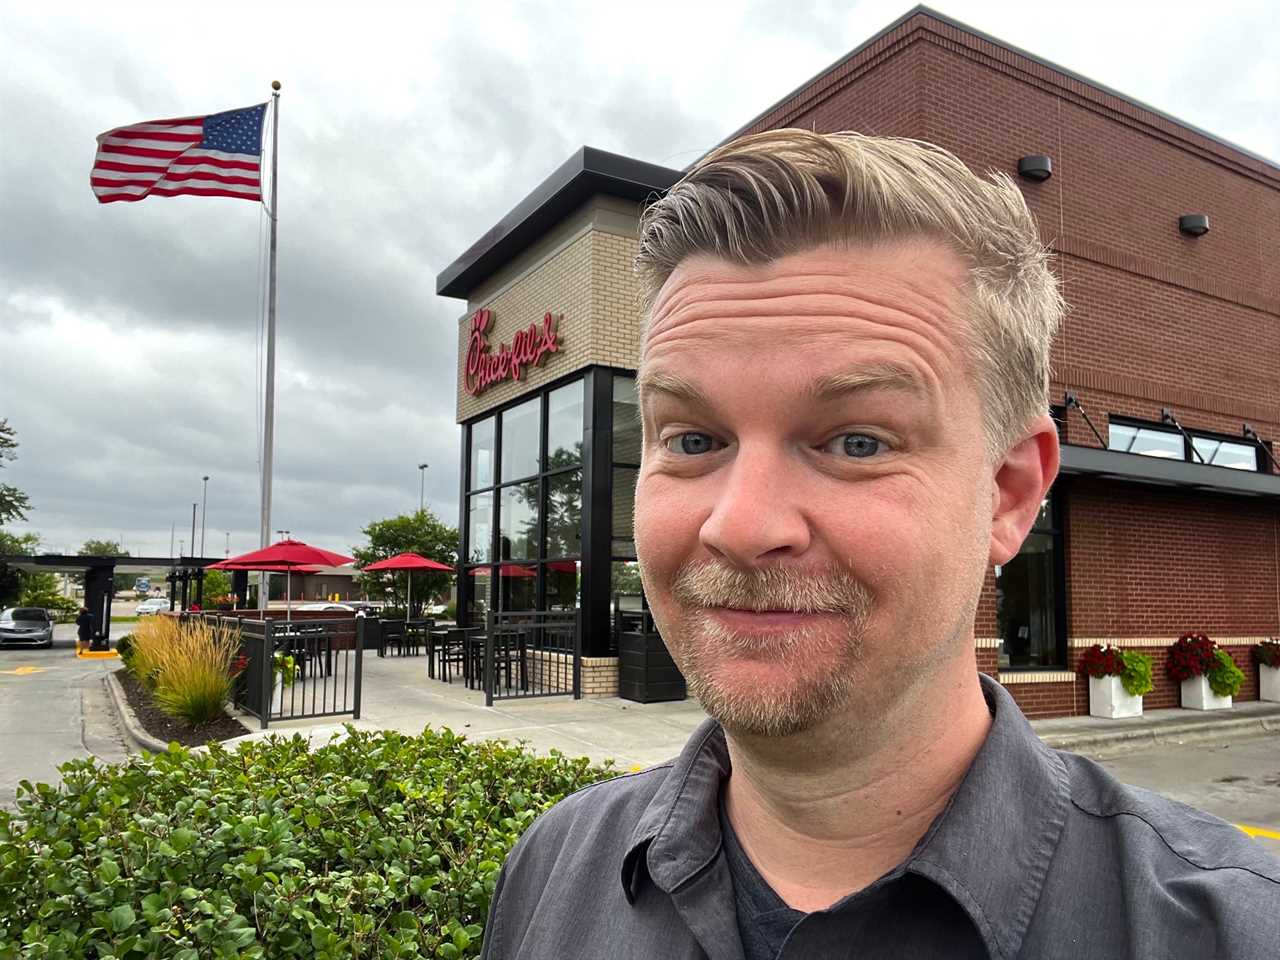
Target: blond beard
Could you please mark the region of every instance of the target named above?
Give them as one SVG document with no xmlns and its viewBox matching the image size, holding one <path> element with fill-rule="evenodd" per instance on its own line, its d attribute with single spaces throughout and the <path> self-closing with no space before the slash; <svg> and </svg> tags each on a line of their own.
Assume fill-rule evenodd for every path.
<svg viewBox="0 0 1280 960">
<path fill-rule="evenodd" d="M 683 564 L 670 584 L 677 623 L 658 623 L 668 647 L 684 675 L 690 692 L 699 700 L 706 711 L 732 733 L 773 737 L 789 736 L 807 730 L 847 702 L 858 685 L 864 633 L 872 605 L 872 592 L 845 567 L 831 564 L 818 569 L 779 567 L 751 570 L 733 569 L 711 561 Z M 847 629 L 833 636 L 830 631 L 804 627 L 762 638 L 733 631 L 709 614 L 712 607 L 834 615 L 843 618 Z M 793 668 L 792 675 L 806 677 L 777 689 L 750 688 L 725 682 L 717 674 L 717 667 L 733 657 L 765 658 Z M 641 573 L 646 586 L 654 582 L 641 560 Z"/>
</svg>

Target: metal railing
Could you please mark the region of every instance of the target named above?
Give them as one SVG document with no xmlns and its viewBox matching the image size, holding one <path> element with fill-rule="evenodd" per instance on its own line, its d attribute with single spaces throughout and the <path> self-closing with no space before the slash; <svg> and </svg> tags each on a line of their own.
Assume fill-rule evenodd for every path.
<svg viewBox="0 0 1280 960">
<path fill-rule="evenodd" d="M 487 707 L 500 700 L 569 695 L 581 699 L 581 611 L 547 611 L 501 612 L 489 611 L 484 639 L 481 668 Z"/>
<path fill-rule="evenodd" d="M 203 617 L 210 623 L 230 627 L 238 632 L 244 667 L 237 676 L 232 695 L 236 706 L 258 718 L 264 730 L 274 721 L 350 715 L 354 719 L 360 718 L 364 618 L 285 621 L 236 618 L 207 614 Z"/>
</svg>

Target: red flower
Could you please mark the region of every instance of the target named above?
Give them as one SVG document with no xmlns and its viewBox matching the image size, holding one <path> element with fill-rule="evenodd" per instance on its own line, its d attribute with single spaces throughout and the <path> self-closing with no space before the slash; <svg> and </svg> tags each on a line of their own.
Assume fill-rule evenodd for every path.
<svg viewBox="0 0 1280 960">
<path fill-rule="evenodd" d="M 245 655 L 241 654 L 234 658 L 229 667 L 229 675 L 234 678 L 244 671 L 247 667 L 250 659 Z"/>
<path fill-rule="evenodd" d="M 1084 651 L 1079 663 L 1079 671 L 1095 678 L 1121 675 L 1124 671 L 1124 662 L 1120 649 L 1110 645 L 1105 646 L 1096 644 Z"/>
<path fill-rule="evenodd" d="M 1170 678 L 1177 683 L 1205 673 L 1217 665 L 1215 656 L 1217 645 L 1203 633 L 1185 633 L 1170 647 L 1166 670 Z"/>
<path fill-rule="evenodd" d="M 1272 638 L 1263 641 L 1255 647 L 1258 662 L 1263 665 L 1274 668 L 1280 668 L 1280 639 Z"/>
</svg>

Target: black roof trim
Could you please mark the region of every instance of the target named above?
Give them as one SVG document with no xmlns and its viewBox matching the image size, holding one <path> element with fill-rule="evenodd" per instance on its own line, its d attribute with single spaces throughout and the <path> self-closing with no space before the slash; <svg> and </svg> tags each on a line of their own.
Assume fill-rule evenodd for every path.
<svg viewBox="0 0 1280 960">
<path fill-rule="evenodd" d="M 540 237 L 588 198 L 600 193 L 637 201 L 668 190 L 682 175 L 678 171 L 590 147 L 584 146 L 577 151 L 492 228 L 438 275 L 436 286 L 438 295 L 465 299 L 472 290 Z"/>
<path fill-rule="evenodd" d="M 1269 474 L 1153 457 L 1092 447 L 1064 444 L 1061 449 L 1061 473 L 1065 475 L 1086 475 L 1107 479 L 1123 480 L 1155 486 L 1177 487 L 1186 490 L 1228 495 L 1260 497 L 1280 501 L 1280 475 Z"/>
<path fill-rule="evenodd" d="M 174 557 L 142 557 L 95 555 L 90 556 L 41 554 L 37 555 L 10 555 L 0 556 L 0 564 L 30 572 L 68 572 L 81 573 L 90 568 L 143 568 L 162 569 L 183 568 L 200 568 L 219 562 L 222 558 Z"/>
<path fill-rule="evenodd" d="M 884 28 L 777 101 L 719 143 L 717 147 L 733 140 L 765 116 L 915 16 L 922 14 L 1023 57 L 1162 118 L 1274 169 L 1280 170 L 1280 163 L 1189 123 L 1146 103 L 952 18 L 920 3 Z"/>
</svg>

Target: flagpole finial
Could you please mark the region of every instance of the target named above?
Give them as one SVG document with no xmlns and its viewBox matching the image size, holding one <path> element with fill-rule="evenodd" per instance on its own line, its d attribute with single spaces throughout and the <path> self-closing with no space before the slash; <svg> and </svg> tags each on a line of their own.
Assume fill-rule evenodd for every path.
<svg viewBox="0 0 1280 960">
<path fill-rule="evenodd" d="M 281 88 L 281 84 L 277 79 L 276 81 L 272 81 L 271 86 L 274 91 L 279 91 Z"/>
</svg>

